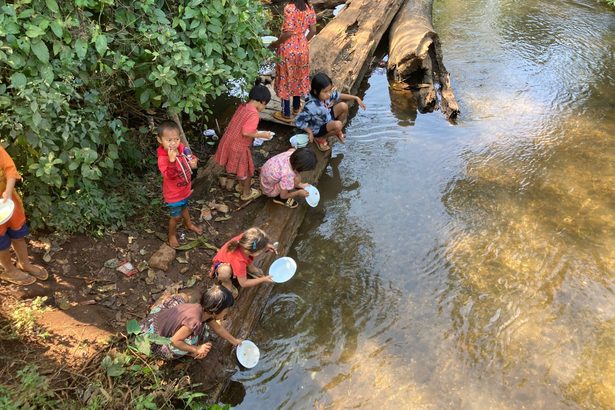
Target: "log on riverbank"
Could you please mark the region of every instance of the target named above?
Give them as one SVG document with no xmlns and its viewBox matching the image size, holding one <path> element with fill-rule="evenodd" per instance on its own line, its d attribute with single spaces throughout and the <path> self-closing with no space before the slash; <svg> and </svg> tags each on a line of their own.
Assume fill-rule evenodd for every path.
<svg viewBox="0 0 615 410">
<path fill-rule="evenodd" d="M 326 72 L 332 79 L 336 87 L 342 92 L 355 94 L 370 64 L 372 55 L 402 4 L 402 0 L 352 0 L 321 32 L 310 41 L 311 74 L 321 71 Z"/>
<path fill-rule="evenodd" d="M 416 99 L 419 111 L 428 112 L 433 110 L 438 102 L 437 91 L 441 95 L 439 107 L 448 120 L 454 120 L 459 113 L 459 108 L 450 84 L 450 76 L 443 63 L 443 57 L 439 38 L 432 25 L 432 10 L 433 0 L 407 0 L 393 21 L 389 34 L 389 49 L 388 72 L 396 83 L 394 87 L 412 89 Z"/>
</svg>

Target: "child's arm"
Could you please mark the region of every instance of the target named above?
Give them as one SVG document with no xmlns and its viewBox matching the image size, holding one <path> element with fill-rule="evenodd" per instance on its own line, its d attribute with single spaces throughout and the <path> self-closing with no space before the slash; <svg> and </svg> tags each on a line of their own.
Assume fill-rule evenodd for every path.
<svg viewBox="0 0 615 410">
<path fill-rule="evenodd" d="M 181 350 L 185 351 L 191 354 L 194 358 L 199 359 L 204 358 L 207 354 L 211 348 L 211 343 L 206 343 L 202 345 L 198 346 L 193 346 L 186 343 L 183 341 L 187 338 L 193 333 L 191 329 L 186 326 L 182 326 L 171 338 L 171 344 L 177 348 Z"/>
<path fill-rule="evenodd" d="M 16 182 L 16 178 L 11 178 L 7 177 L 6 180 L 6 188 L 4 192 L 2 194 L 2 203 L 4 203 L 10 198 L 11 198 L 14 187 Z"/>
<path fill-rule="evenodd" d="M 221 337 L 226 340 L 230 343 L 235 346 L 239 345 L 243 340 L 236 338 L 223 326 L 215 320 L 212 320 L 207 323 L 212 330 Z"/>
<path fill-rule="evenodd" d="M 255 131 L 251 132 L 242 132 L 242 135 L 247 138 L 251 138 L 254 139 L 258 138 L 265 139 L 269 139 L 272 137 L 271 132 L 265 131 Z"/>
<path fill-rule="evenodd" d="M 250 287 L 256 286 L 262 283 L 272 282 L 272 278 L 268 275 L 267 275 L 257 278 L 253 278 L 249 279 L 245 276 L 241 277 L 238 276 L 237 279 L 241 287 L 245 288 Z"/>
<path fill-rule="evenodd" d="M 355 101 L 361 108 L 365 110 L 367 108 L 366 107 L 361 98 L 357 96 L 346 94 L 340 93 L 339 98 L 344 101 Z"/>
</svg>

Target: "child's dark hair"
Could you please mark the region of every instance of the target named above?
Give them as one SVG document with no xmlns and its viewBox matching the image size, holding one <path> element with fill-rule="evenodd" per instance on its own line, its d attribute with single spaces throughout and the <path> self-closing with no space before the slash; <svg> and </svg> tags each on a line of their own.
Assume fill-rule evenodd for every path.
<svg viewBox="0 0 615 410">
<path fill-rule="evenodd" d="M 255 81 L 255 84 L 249 93 L 248 99 L 258 101 L 264 104 L 268 104 L 271 99 L 271 94 L 269 90 L 266 86 L 270 81 L 259 78 Z"/>
<path fill-rule="evenodd" d="M 239 247 L 241 247 L 250 253 L 255 253 L 263 249 L 270 243 L 270 239 L 264 231 L 256 227 L 252 227 L 245 231 L 244 232 L 239 240 L 232 240 L 228 243 L 227 247 L 228 251 L 232 252 Z"/>
<path fill-rule="evenodd" d="M 305 11 L 307 8 L 311 8 L 312 7 L 309 1 L 310 0 L 290 0 L 289 3 L 293 3 L 297 9 L 301 11 Z"/>
<path fill-rule="evenodd" d="M 158 137 L 161 137 L 164 131 L 169 130 L 175 130 L 181 133 L 179 125 L 174 121 L 170 120 L 165 120 L 159 124 L 157 128 L 157 133 Z"/>
<path fill-rule="evenodd" d="M 309 171 L 314 169 L 316 165 L 317 161 L 315 154 L 311 150 L 307 148 L 300 148 L 291 154 L 290 158 L 290 162 L 292 169 L 298 172 Z"/>
<path fill-rule="evenodd" d="M 333 83 L 330 77 L 324 73 L 320 72 L 315 74 L 311 82 L 311 86 L 310 93 L 314 98 L 318 98 L 321 91 L 329 86 Z"/>
<path fill-rule="evenodd" d="M 227 308 L 233 306 L 234 302 L 234 299 L 231 292 L 223 286 L 215 285 L 204 292 L 201 298 L 201 304 L 204 311 L 215 315 Z"/>
</svg>

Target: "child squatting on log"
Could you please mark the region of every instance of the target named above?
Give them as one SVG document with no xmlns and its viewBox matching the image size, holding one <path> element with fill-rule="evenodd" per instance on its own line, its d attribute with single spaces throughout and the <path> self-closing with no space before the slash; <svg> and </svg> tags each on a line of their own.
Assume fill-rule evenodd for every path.
<svg viewBox="0 0 615 410">
<path fill-rule="evenodd" d="M 317 73 L 312 79 L 310 92 L 302 111 L 295 117 L 295 125 L 299 128 L 304 130 L 308 135 L 310 142 L 315 142 L 318 149 L 323 152 L 330 150 L 330 147 L 327 141 L 327 137 L 332 136 L 336 136 L 341 143 L 345 143 L 345 137 L 343 131 L 343 127 L 348 115 L 348 105 L 343 101 L 355 101 L 363 109 L 367 108 L 360 97 L 341 93 L 334 89 L 332 81 L 329 76 L 324 73 Z"/>
<path fill-rule="evenodd" d="M 191 168 L 196 170 L 198 159 L 192 155 L 189 149 L 180 142 L 180 128 L 174 121 L 166 120 L 159 125 L 157 130 L 158 134 L 157 139 L 160 145 L 157 150 L 158 160 L 158 166 L 163 178 L 163 196 L 169 210 L 168 239 L 169 245 L 174 248 L 179 246 L 176 229 L 178 222 L 183 221 L 185 227 L 199 235 L 203 232 L 201 228 L 192 223 L 188 209 L 188 199 L 192 193 L 191 180 Z"/>
<path fill-rule="evenodd" d="M 301 148 L 299 149 L 290 149 L 271 158 L 265 163 L 261 169 L 260 178 L 261 189 L 266 196 L 273 198 L 274 203 L 285 206 L 292 209 L 297 207 L 298 205 L 294 198 L 300 197 L 305 198 L 310 194 L 304 189 L 308 184 L 301 182 L 301 172 L 314 170 L 317 162 L 315 154 L 308 148 Z"/>
<path fill-rule="evenodd" d="M 234 296 L 238 297 L 238 291 L 235 286 L 250 287 L 265 283 L 272 282 L 272 278 L 268 275 L 264 275 L 263 271 L 253 264 L 254 259 L 265 251 L 269 251 L 277 253 L 276 248 L 270 243 L 270 239 L 265 232 L 258 228 L 252 227 L 241 234 L 233 238 L 224 244 L 213 258 L 212 265 L 209 275 L 210 279 L 216 277 L 224 287 L 232 291 Z M 247 279 L 247 273 L 249 272 L 258 277 Z"/>
<path fill-rule="evenodd" d="M 196 359 L 201 359 L 207 356 L 212 346 L 210 342 L 204 342 L 209 336 L 208 327 L 227 341 L 236 346 L 240 344 L 242 340 L 233 337 L 217 320 L 223 320 L 234 303 L 234 298 L 229 290 L 220 286 L 213 286 L 203 294 L 199 303 L 187 303 L 188 297 L 183 294 L 170 295 L 152 307 L 150 313 L 141 323 L 141 330 L 145 333 L 154 334 L 169 338 L 171 343 L 166 345 L 152 344 L 152 351 L 155 356 L 168 360 L 179 358 L 188 354 Z"/>
</svg>

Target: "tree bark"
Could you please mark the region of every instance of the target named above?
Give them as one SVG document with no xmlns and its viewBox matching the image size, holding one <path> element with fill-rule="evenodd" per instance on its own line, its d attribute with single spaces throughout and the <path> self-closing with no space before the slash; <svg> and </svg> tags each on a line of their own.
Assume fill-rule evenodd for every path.
<svg viewBox="0 0 615 410">
<path fill-rule="evenodd" d="M 459 108 L 450 84 L 450 76 L 443 63 L 443 59 L 439 37 L 433 28 L 431 20 L 433 0 L 407 0 L 404 4 L 392 23 L 389 35 L 389 51 L 388 72 L 395 82 L 394 87 L 412 89 L 420 112 L 432 111 L 438 103 L 437 92 L 440 93 L 440 108 L 447 119 L 454 120 L 459 113 Z"/>
<path fill-rule="evenodd" d="M 340 91 L 355 94 L 371 62 L 371 57 L 402 3 L 402 0 L 352 0 L 341 13 L 322 29 L 320 33 L 310 41 L 310 62 L 312 74 L 319 72 L 326 72 Z"/>
</svg>

